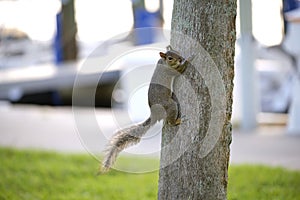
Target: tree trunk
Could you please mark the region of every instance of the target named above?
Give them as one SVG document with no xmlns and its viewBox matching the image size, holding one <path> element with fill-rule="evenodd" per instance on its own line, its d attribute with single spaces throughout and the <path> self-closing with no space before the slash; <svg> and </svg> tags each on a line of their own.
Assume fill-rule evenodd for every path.
<svg viewBox="0 0 300 200">
<path fill-rule="evenodd" d="M 231 138 L 231 129 L 232 97 L 234 70 L 235 22 L 236 9 L 236 0 L 175 0 L 173 10 L 171 40 L 171 46 L 186 58 L 190 55 L 196 56 L 181 77 L 175 78 L 174 91 L 180 103 L 182 115 L 184 119 L 181 125 L 174 127 L 165 124 L 163 130 L 158 199 L 163 200 L 174 199 L 187 200 L 192 199 L 215 200 L 223 200 L 227 198 L 227 180 Z"/>
<path fill-rule="evenodd" d="M 76 39 L 77 31 L 77 25 L 75 20 L 74 1 L 75 0 L 69 0 L 62 4 L 62 14 L 63 32 L 62 36 L 63 54 L 63 60 L 65 61 L 72 60 L 76 60 L 77 58 L 77 43 Z"/>
</svg>

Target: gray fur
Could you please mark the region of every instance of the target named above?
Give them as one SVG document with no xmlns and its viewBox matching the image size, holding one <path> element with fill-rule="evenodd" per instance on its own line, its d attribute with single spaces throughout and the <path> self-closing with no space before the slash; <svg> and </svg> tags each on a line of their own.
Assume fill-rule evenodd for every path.
<svg viewBox="0 0 300 200">
<path fill-rule="evenodd" d="M 167 52 L 165 53 L 160 52 L 161 59 L 158 62 L 152 78 L 148 92 L 148 101 L 151 112 L 150 116 L 145 122 L 135 125 L 129 127 L 121 130 L 116 133 L 112 138 L 106 150 L 105 151 L 105 155 L 102 163 L 102 167 L 101 171 L 104 172 L 108 171 L 114 163 L 119 153 L 126 148 L 140 142 L 142 136 L 145 135 L 148 130 L 154 124 L 158 121 L 162 120 L 166 120 L 167 123 L 175 126 L 181 124 L 180 113 L 180 108 L 179 103 L 177 99 L 172 90 L 173 81 L 175 77 L 180 75 L 184 71 L 186 67 L 187 61 L 180 56 L 178 52 L 174 51 L 169 45 L 167 48 Z"/>
<path fill-rule="evenodd" d="M 115 133 L 105 151 L 105 155 L 102 163 L 102 167 L 101 171 L 105 172 L 109 170 L 114 163 L 119 153 L 124 149 L 128 147 L 136 144 L 140 142 L 141 137 L 146 134 L 147 130 L 148 131 L 152 124 L 151 125 L 151 120 L 149 117 L 145 122 L 131 126 L 127 128 L 121 130 L 116 133 Z"/>
</svg>

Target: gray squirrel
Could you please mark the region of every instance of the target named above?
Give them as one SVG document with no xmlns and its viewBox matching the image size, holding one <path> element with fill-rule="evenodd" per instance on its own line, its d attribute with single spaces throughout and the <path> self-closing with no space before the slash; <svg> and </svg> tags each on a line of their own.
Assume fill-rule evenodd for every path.
<svg viewBox="0 0 300 200">
<path fill-rule="evenodd" d="M 159 54 L 161 58 L 158 62 L 151 80 L 148 92 L 148 103 L 150 108 L 151 114 L 149 118 L 143 122 L 118 131 L 112 136 L 106 149 L 100 172 L 107 172 L 111 168 L 120 152 L 126 148 L 140 142 L 142 136 L 145 135 L 152 125 L 161 120 L 165 120 L 164 122 L 169 124 L 172 126 L 178 126 L 181 122 L 181 116 L 179 103 L 175 95 L 172 90 L 173 82 L 174 78 L 185 71 L 187 63 L 191 61 L 192 57 L 187 60 L 180 56 L 179 53 L 172 49 L 170 45 L 165 49 L 167 49 L 166 53 L 160 52 Z"/>
</svg>

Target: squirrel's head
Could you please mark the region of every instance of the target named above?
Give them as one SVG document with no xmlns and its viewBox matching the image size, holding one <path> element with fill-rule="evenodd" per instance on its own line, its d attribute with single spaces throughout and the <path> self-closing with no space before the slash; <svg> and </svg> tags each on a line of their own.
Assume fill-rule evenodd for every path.
<svg viewBox="0 0 300 200">
<path fill-rule="evenodd" d="M 180 65 L 182 61 L 182 57 L 178 55 L 178 54 L 173 51 L 170 51 L 170 50 L 165 53 L 161 52 L 159 53 L 161 58 L 167 63 L 167 65 L 175 69 Z"/>
</svg>

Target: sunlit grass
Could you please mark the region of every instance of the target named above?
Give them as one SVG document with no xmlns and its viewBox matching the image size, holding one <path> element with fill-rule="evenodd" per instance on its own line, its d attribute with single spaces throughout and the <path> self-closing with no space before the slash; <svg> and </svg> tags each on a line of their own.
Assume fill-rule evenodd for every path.
<svg viewBox="0 0 300 200">
<path fill-rule="evenodd" d="M 46 152 L 26 151 L 21 151 L 6 149 L 0 149 L 0 199 L 64 199 L 68 200 L 73 199 L 102 199 L 116 199 L 120 200 L 125 199 L 156 199 L 157 183 L 158 177 L 157 173 L 133 174 L 118 172 L 113 170 L 108 174 L 96 176 L 98 165 L 97 161 L 89 155 L 75 155 L 50 153 Z"/>
<path fill-rule="evenodd" d="M 300 171 L 290 171 L 280 168 L 272 168 L 264 166 L 259 166 L 241 165 L 239 166 L 234 166 L 230 167 L 229 172 L 229 180 L 228 193 L 229 199 L 234 200 L 240 200 L 238 199 L 247 200 L 295 200 L 300 199 Z"/>
<path fill-rule="evenodd" d="M 85 200 L 83 199 L 124 200 L 144 200 L 157 198 L 158 178 L 158 172 L 135 174 L 125 173 L 112 170 L 110 173 L 98 176 L 96 175 L 98 164 L 96 160 L 88 155 L 61 154 L 35 151 L 23 151 L 8 149 L 0 149 L 0 199 L 63 199 L 67 200 L 72 199 Z M 270 199 L 275 200 L 279 199 L 290 200 L 300 199 L 300 172 L 295 172 L 282 169 L 259 166 L 248 166 L 236 166 L 230 167 L 229 174 L 228 199 L 235 200 L 239 199 L 246 200 L 265 200 Z M 139 160 L 130 158 L 121 158 L 118 164 L 126 167 L 130 167 L 129 163 L 139 162 Z M 153 159 L 145 159 L 144 157 L 142 166 L 153 164 Z"/>
</svg>

